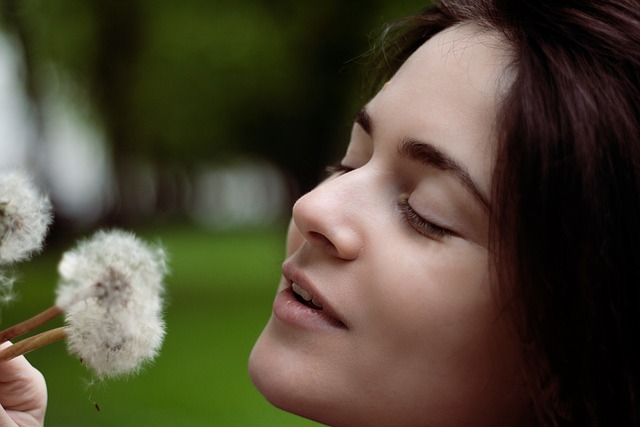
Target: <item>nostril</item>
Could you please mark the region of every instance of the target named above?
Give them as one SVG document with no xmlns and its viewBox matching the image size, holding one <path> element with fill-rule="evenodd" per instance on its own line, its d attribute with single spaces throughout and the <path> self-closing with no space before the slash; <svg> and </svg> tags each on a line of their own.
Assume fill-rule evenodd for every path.
<svg viewBox="0 0 640 427">
<path fill-rule="evenodd" d="M 324 246 L 329 249 L 333 251 L 337 250 L 336 249 L 333 243 L 325 236 L 321 233 L 313 231 L 309 231 L 308 236 L 311 241 L 312 239 L 314 243 Z"/>
<path fill-rule="evenodd" d="M 327 253 L 339 258 L 346 260 L 352 260 L 357 258 L 361 248 L 361 244 L 356 240 L 352 238 L 347 238 L 345 234 L 338 233 L 330 238 L 321 233 L 313 231 L 309 231 L 306 236 L 308 241 L 312 244 L 322 249 Z"/>
</svg>

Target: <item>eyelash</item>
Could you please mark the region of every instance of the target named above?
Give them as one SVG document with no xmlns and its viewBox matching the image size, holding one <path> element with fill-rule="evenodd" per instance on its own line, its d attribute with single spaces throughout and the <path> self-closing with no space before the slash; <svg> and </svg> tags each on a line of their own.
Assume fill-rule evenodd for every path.
<svg viewBox="0 0 640 427">
<path fill-rule="evenodd" d="M 452 231 L 436 225 L 431 222 L 426 220 L 416 213 L 409 203 L 407 197 L 403 197 L 398 203 L 398 207 L 406 223 L 418 232 L 426 237 L 436 240 L 440 240 L 453 235 Z"/>
<path fill-rule="evenodd" d="M 330 176 L 336 174 L 342 174 L 350 172 L 354 170 L 354 168 L 345 165 L 341 163 L 337 163 L 339 164 L 330 165 L 325 168 L 325 172 Z"/>
<path fill-rule="evenodd" d="M 422 218 L 409 204 L 408 197 L 404 196 L 398 203 L 398 208 L 405 222 L 419 233 L 429 238 L 436 240 L 440 240 L 453 235 L 452 231 L 434 224 L 433 223 Z M 338 162 L 338 164 L 327 166 L 325 170 L 328 175 L 342 174 L 350 172 L 355 169 Z"/>
</svg>

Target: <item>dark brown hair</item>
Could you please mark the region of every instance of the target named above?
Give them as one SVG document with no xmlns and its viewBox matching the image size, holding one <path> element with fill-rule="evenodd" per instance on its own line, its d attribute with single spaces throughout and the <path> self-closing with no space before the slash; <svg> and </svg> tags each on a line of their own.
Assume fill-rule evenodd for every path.
<svg viewBox="0 0 640 427">
<path fill-rule="evenodd" d="M 628 0 L 442 0 L 416 16 L 389 26 L 377 62 L 382 70 L 377 81 L 382 82 L 400 66 L 407 57 L 434 34 L 457 23 L 469 22 L 500 34 L 512 49 L 514 80 L 498 115 L 499 139 L 493 181 L 491 223 L 493 260 L 496 264 L 499 297 L 513 317 L 522 345 L 527 379 L 538 424 L 552 426 L 640 426 L 640 172 L 640 2 Z"/>
</svg>

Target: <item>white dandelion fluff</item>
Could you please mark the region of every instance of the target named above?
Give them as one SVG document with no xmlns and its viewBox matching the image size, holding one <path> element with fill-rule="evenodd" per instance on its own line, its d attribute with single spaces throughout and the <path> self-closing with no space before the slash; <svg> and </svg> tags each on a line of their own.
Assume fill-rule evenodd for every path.
<svg viewBox="0 0 640 427">
<path fill-rule="evenodd" d="M 15 298 L 14 289 L 15 276 L 6 273 L 0 270 L 0 304 L 7 304 Z"/>
<path fill-rule="evenodd" d="M 150 361 L 157 355 L 165 335 L 165 328 L 162 316 L 163 307 L 164 277 L 167 273 L 166 256 L 161 248 L 145 244 L 130 233 L 116 230 L 98 232 L 91 238 L 78 244 L 76 248 L 65 253 L 59 265 L 60 281 L 57 290 L 56 304 L 36 315 L 0 332 L 0 343 L 22 335 L 64 313 L 67 325 L 40 333 L 20 341 L 0 351 L 0 361 L 8 360 L 60 340 L 66 339 L 69 351 L 95 372 L 99 378 L 119 376 L 134 373 L 146 362 Z"/>
<path fill-rule="evenodd" d="M 51 221 L 51 204 L 47 196 L 43 195 L 34 185 L 26 174 L 16 170 L 0 174 L 0 265 L 12 263 L 26 259 L 33 253 L 39 251 L 42 247 L 46 233 Z"/>
<path fill-rule="evenodd" d="M 58 268 L 61 278 L 57 291 L 56 305 L 64 311 L 67 325 L 65 330 L 69 352 L 78 357 L 100 377 L 117 376 L 135 372 L 144 362 L 152 360 L 157 354 L 162 343 L 165 331 L 162 310 L 163 279 L 167 271 L 165 254 L 162 249 L 148 246 L 130 233 L 115 230 L 99 232 L 90 239 L 80 243 L 75 249 L 64 254 Z"/>
</svg>

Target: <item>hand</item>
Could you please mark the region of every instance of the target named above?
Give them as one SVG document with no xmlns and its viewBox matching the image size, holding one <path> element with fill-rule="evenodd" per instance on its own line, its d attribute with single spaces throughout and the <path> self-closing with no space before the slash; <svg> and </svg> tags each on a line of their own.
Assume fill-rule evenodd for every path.
<svg viewBox="0 0 640 427">
<path fill-rule="evenodd" d="M 42 374 L 29 363 L 22 355 L 6 362 L 0 362 L 0 427 L 38 427 L 43 426 L 47 400 L 47 393 L 45 380 Z M 0 349 L 10 345 L 10 343 L 0 344 Z"/>
</svg>

